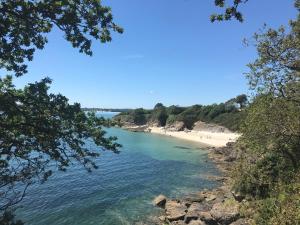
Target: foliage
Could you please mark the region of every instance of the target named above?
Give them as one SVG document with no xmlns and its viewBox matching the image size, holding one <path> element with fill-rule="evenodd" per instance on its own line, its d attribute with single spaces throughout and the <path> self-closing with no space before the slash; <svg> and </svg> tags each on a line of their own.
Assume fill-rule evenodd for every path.
<svg viewBox="0 0 300 225">
<path fill-rule="evenodd" d="M 139 108 L 135 110 L 133 110 L 131 114 L 133 118 L 133 122 L 138 125 L 142 125 L 146 124 L 147 120 L 146 119 L 146 111 L 144 109 L 140 108 Z"/>
<path fill-rule="evenodd" d="M 259 57 L 253 63 L 247 64 L 251 71 L 245 75 L 249 81 L 250 88 L 254 90 L 258 93 L 272 93 L 274 96 L 285 97 L 289 94 L 287 89 L 289 85 L 299 81 L 300 77 L 299 73 L 300 71 L 300 40 L 298 34 L 292 30 L 291 32 L 287 33 L 285 27 L 281 27 L 277 30 L 269 29 L 264 33 L 255 33 L 254 38 L 257 43 L 256 45 Z"/>
<path fill-rule="evenodd" d="M 220 114 L 211 120 L 211 122 L 225 127 L 233 131 L 239 131 L 240 128 L 246 116 L 246 111 L 231 111 Z"/>
<path fill-rule="evenodd" d="M 166 107 L 161 103 L 157 103 L 154 108 L 151 114 L 151 121 L 155 123 L 159 126 L 165 126 L 168 116 L 166 109 Z"/>
<path fill-rule="evenodd" d="M 245 107 L 247 104 L 248 100 L 247 95 L 243 94 L 242 95 L 238 95 L 236 98 L 236 103 L 240 105 L 240 108 L 245 108 Z"/>
<path fill-rule="evenodd" d="M 117 152 L 120 145 L 115 142 L 116 137 L 106 137 L 102 126 L 109 126 L 110 122 L 102 118 L 98 118 L 93 114 L 82 111 L 79 104 L 70 105 L 67 98 L 62 95 L 49 94 L 48 91 L 51 80 L 46 78 L 39 82 L 29 84 L 23 89 L 16 89 L 13 84 L 11 76 L 0 78 L 0 211 L 4 214 L 0 216 L 0 224 L 20 225 L 21 221 L 15 220 L 13 213 L 13 207 L 21 201 L 26 193 L 27 187 L 33 183 L 46 181 L 55 169 L 65 170 L 74 162 L 80 163 L 89 171 L 97 167 L 92 159 L 99 155 L 98 150 L 92 151 L 86 145 L 86 141 L 91 141 L 101 148 Z M 65 39 L 81 52 L 92 56 L 91 45 L 93 38 L 104 43 L 111 40 L 111 31 L 122 33 L 123 29 L 114 23 L 110 8 L 103 6 L 99 0 L 76 0 L 72 1 L 56 0 L 2 0 L 0 4 L 0 69 L 11 71 L 17 76 L 21 76 L 27 72 L 26 63 L 32 60 L 36 49 L 43 49 L 47 41 L 46 35 L 55 27 L 64 33 Z"/>
<path fill-rule="evenodd" d="M 90 150 L 86 145 L 86 141 L 92 141 L 97 145 L 105 149 L 117 152 L 120 145 L 115 143 L 116 137 L 105 137 L 105 132 L 101 126 L 110 124 L 103 118 L 98 118 L 93 114 L 88 115 L 82 111 L 79 104 L 70 105 L 67 98 L 61 95 L 48 94 L 48 91 L 51 80 L 46 78 L 39 82 L 29 84 L 23 89 L 16 89 L 12 83 L 12 77 L 7 77 L 0 80 L 0 151 L 1 155 L 0 162 L 0 195 L 6 197 L 1 200 L 0 210 L 6 211 L 16 204 L 21 201 L 28 186 L 35 182 L 45 182 L 56 168 L 65 171 L 70 164 L 74 162 L 78 162 L 88 171 L 97 167 L 92 159 L 99 156 L 99 152 Z M 52 163 L 51 170 L 49 165 Z"/>
<path fill-rule="evenodd" d="M 24 225 L 24 223 L 20 220 L 16 220 L 14 215 L 13 215 L 11 211 L 5 211 L 1 217 L 0 218 L 0 224 L 3 225 Z"/>
<path fill-rule="evenodd" d="M 226 6 L 225 3 L 229 1 L 223 0 L 215 0 L 215 5 L 223 9 L 224 7 L 225 9 L 224 13 L 220 14 L 212 14 L 210 20 L 211 18 L 211 22 L 220 21 L 227 21 L 232 19 L 233 18 L 239 21 L 239 22 L 243 22 L 244 19 L 242 14 L 238 9 L 239 5 L 248 2 L 248 0 L 234 0 L 232 5 L 230 6 Z"/>
<path fill-rule="evenodd" d="M 105 42 L 111 41 L 111 30 L 121 33 L 124 31 L 120 27 L 113 22 L 113 18 L 110 7 L 102 6 L 101 1 L 97 0 L 75 0 L 71 1 L 59 0 L 48 0 L 44 1 L 38 0 L 5 0 L 0 2 L 0 68 L 4 68 L 9 71 L 14 71 L 18 77 L 27 72 L 25 64 L 26 60 L 31 61 L 36 49 L 43 49 L 47 41 L 46 34 L 50 32 L 54 26 L 65 33 L 65 39 L 71 43 L 74 48 L 79 48 L 79 51 L 92 56 L 91 45 L 92 41 L 91 38 Z"/>
<path fill-rule="evenodd" d="M 136 109 L 129 112 L 120 113 L 120 114 L 114 117 L 114 120 L 122 124 L 127 123 L 133 123 L 137 125 L 143 125 L 147 123 L 154 124 L 161 126 L 171 125 L 177 121 L 182 121 L 187 129 L 192 129 L 195 122 L 200 121 L 211 123 L 215 123 L 226 127 L 234 131 L 238 130 L 242 121 L 245 116 L 245 112 L 238 109 L 237 98 L 233 98 L 225 103 L 216 104 L 204 106 L 202 105 L 194 105 L 189 107 L 185 107 L 175 106 L 166 107 L 161 103 L 156 104 L 153 110 Z"/>
<path fill-rule="evenodd" d="M 177 115 L 183 112 L 183 111 L 187 108 L 183 107 L 173 105 L 167 108 L 167 113 L 170 115 Z"/>
<path fill-rule="evenodd" d="M 296 21 L 291 21 L 291 26 L 287 33 L 285 28 L 281 27 L 277 30 L 269 29 L 262 33 L 254 35 L 258 54 L 258 58 L 254 62 L 249 64 L 250 71 L 246 75 L 249 81 L 250 88 L 254 91 L 255 96 L 253 101 L 246 110 L 246 118 L 241 130 L 243 135 L 239 140 L 239 147 L 241 156 L 236 166 L 233 174 L 234 182 L 234 189 L 253 199 L 254 204 L 249 206 L 254 214 L 248 216 L 253 218 L 258 225 L 300 224 L 300 201 L 299 197 L 300 177 L 300 76 L 300 37 L 299 33 L 300 27 L 300 15 Z M 300 1 L 296 1 L 296 6 L 299 11 Z"/>
</svg>

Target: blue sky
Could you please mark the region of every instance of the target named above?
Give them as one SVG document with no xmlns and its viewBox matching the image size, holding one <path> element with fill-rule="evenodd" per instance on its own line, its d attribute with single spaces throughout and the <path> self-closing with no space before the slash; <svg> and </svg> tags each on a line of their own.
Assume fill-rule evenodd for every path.
<svg viewBox="0 0 300 225">
<path fill-rule="evenodd" d="M 47 76 L 51 77 L 53 81 L 51 92 L 64 94 L 73 102 L 79 102 L 85 107 L 139 107 L 152 108 L 156 102 L 161 102 L 167 105 L 186 105 L 219 103 L 242 93 L 248 93 L 247 82 L 244 78 L 243 73 L 247 72 L 246 64 L 256 58 L 255 50 L 250 47 L 244 47 L 242 43 L 243 38 L 248 38 L 265 23 L 272 27 L 277 27 L 282 24 L 287 24 L 288 20 L 296 17 L 296 11 L 293 7 L 293 0 L 250 0 L 246 6 L 241 8 L 245 17 L 245 22 L 241 24 L 235 21 L 223 23 L 210 23 L 208 15 L 219 10 L 213 4 L 213 0 L 107 0 L 103 3 L 112 7 L 115 21 L 125 29 L 124 35 L 114 34 L 112 42 L 107 44 L 93 42 L 94 55 L 91 57 L 81 54 L 63 39 L 63 34 L 55 29 L 49 36 L 49 42 L 44 50 L 36 53 L 33 62 L 29 62 L 29 73 L 20 78 L 15 78 L 15 82 L 18 87 L 22 87 L 26 83 L 35 81 Z"/>
</svg>

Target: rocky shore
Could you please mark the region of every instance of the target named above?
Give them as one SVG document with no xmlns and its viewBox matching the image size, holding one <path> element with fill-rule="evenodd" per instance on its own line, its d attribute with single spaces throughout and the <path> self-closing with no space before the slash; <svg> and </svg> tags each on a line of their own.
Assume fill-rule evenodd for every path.
<svg viewBox="0 0 300 225">
<path fill-rule="evenodd" d="M 238 155 L 234 149 L 234 143 L 229 143 L 224 147 L 219 148 L 209 147 L 209 157 L 215 162 L 219 169 L 223 172 L 224 176 L 216 179 L 222 180 L 222 185 L 219 187 L 212 190 L 205 190 L 180 199 L 169 199 L 163 195 L 157 196 L 153 201 L 154 205 L 163 209 L 163 213 L 153 219 L 153 224 L 160 225 L 187 225 L 185 224 L 194 225 L 250 225 L 251 222 L 244 218 L 240 212 L 240 208 L 247 202 L 244 197 L 230 190 L 230 178 L 228 175 L 235 160 L 237 159 Z"/>
</svg>

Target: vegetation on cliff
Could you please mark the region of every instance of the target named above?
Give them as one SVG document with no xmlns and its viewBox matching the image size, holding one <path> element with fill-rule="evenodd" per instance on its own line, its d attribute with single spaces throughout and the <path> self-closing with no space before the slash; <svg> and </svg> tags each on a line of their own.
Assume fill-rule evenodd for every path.
<svg viewBox="0 0 300 225">
<path fill-rule="evenodd" d="M 233 174 L 234 182 L 234 189 L 252 200 L 245 211 L 245 215 L 254 218 L 257 224 L 279 225 L 286 224 L 300 224 L 300 102 L 300 14 L 295 21 L 291 21 L 289 30 L 283 27 L 276 29 L 267 29 L 263 32 L 254 35 L 258 54 L 258 58 L 249 65 L 250 70 L 247 76 L 251 88 L 255 95 L 253 102 L 247 109 L 246 118 L 241 130 L 242 135 L 238 143 L 241 156 Z M 300 1 L 296 1 L 296 8 L 300 11 Z"/>
<path fill-rule="evenodd" d="M 164 106 L 162 103 L 157 103 L 153 110 L 148 110 L 140 108 L 126 112 L 123 112 L 114 117 L 114 120 L 118 122 L 122 125 L 128 123 L 128 124 L 143 125 L 148 124 L 160 126 L 170 126 L 176 122 L 183 122 L 185 128 L 192 129 L 196 121 L 201 121 L 211 123 L 213 123 L 224 126 L 231 130 L 235 131 L 239 129 L 241 122 L 245 116 L 245 109 L 248 102 L 247 96 L 243 94 L 236 97 L 224 103 L 208 105 L 195 105 L 188 107 L 182 107 L 173 105 L 169 107 Z"/>
</svg>

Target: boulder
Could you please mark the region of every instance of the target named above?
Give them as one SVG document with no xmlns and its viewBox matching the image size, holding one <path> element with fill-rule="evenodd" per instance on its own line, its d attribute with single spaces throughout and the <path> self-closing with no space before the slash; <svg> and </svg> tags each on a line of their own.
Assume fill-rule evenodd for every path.
<svg viewBox="0 0 300 225">
<path fill-rule="evenodd" d="M 214 124 L 207 123 L 205 122 L 199 121 L 194 124 L 193 130 L 198 131 L 205 131 L 221 133 L 231 133 L 229 132 L 231 131 L 226 128 L 222 126 Z"/>
<path fill-rule="evenodd" d="M 192 220 L 197 220 L 199 217 L 200 212 L 201 212 L 203 207 L 202 206 L 200 203 L 199 203 L 196 202 L 192 203 L 188 209 L 187 213 L 186 213 L 184 221 L 187 223 L 188 223 Z"/>
<path fill-rule="evenodd" d="M 211 212 L 200 212 L 199 215 L 199 219 L 203 221 L 208 225 L 217 225 L 217 223 L 213 218 L 210 213 Z"/>
<path fill-rule="evenodd" d="M 228 225 L 233 222 L 237 220 L 239 217 L 239 205 L 236 201 L 228 200 L 227 201 L 214 204 L 210 212 L 212 216 L 215 221 L 222 225 Z"/>
<path fill-rule="evenodd" d="M 230 224 L 231 225 L 250 225 L 250 222 L 246 219 L 240 219 Z"/>
<path fill-rule="evenodd" d="M 191 225 L 206 225 L 203 221 L 197 220 L 193 220 L 188 224 Z"/>
<path fill-rule="evenodd" d="M 185 223 L 181 220 L 177 221 L 175 221 L 171 222 L 171 225 L 186 225 L 186 223 Z"/>
<path fill-rule="evenodd" d="M 185 216 L 185 222 L 188 223 L 192 220 L 202 219 L 200 218 L 203 217 L 203 213 L 208 213 L 208 215 L 210 218 L 207 219 L 207 221 L 210 221 L 211 219 L 211 216 L 209 212 L 210 208 L 208 204 L 207 203 L 203 203 L 193 202 L 188 209 L 188 210 Z"/>
<path fill-rule="evenodd" d="M 167 199 L 164 195 L 160 195 L 158 196 L 153 200 L 153 204 L 156 206 L 160 207 L 161 208 L 165 208 L 165 206 Z"/>
<path fill-rule="evenodd" d="M 166 219 L 170 221 L 170 222 L 179 220 L 183 220 L 185 216 L 187 209 L 186 205 L 175 200 L 170 200 L 172 201 L 167 201 L 165 205 L 166 215 Z"/>
<path fill-rule="evenodd" d="M 205 200 L 205 196 L 201 193 L 197 193 L 199 194 L 194 194 L 189 196 L 185 198 L 186 201 L 193 202 L 203 202 Z"/>
<path fill-rule="evenodd" d="M 170 124 L 167 125 L 166 128 L 168 131 L 183 131 L 185 127 L 185 126 L 184 122 L 180 121 L 175 121 L 174 123 Z"/>
<path fill-rule="evenodd" d="M 164 217 L 166 216 L 159 216 L 158 219 L 163 222 L 164 222 L 166 218 Z"/>
<path fill-rule="evenodd" d="M 209 193 L 209 195 L 208 193 L 205 199 L 207 202 L 213 201 L 218 197 L 216 195 L 212 194 Z"/>
</svg>

